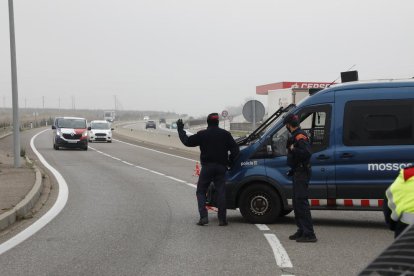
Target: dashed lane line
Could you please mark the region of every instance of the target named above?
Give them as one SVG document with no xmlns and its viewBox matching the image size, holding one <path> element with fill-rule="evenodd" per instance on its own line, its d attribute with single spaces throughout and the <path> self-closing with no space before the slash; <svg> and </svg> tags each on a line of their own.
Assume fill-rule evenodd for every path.
<svg viewBox="0 0 414 276">
<path fill-rule="evenodd" d="M 282 268 L 291 268 L 292 264 L 288 255 L 286 251 L 278 239 L 275 234 L 269 234 L 265 233 L 264 235 L 272 249 L 277 265 Z M 185 184 L 194 188 L 198 187 L 193 184 L 188 182 L 156 171 L 143 167 L 134 165 L 128 162 L 126 162 L 118 158 L 104 153 L 90 146 L 88 147 L 98 153 L 108 156 L 113 159 L 121 162 L 135 167 L 142 170 L 147 171 L 154 174 L 165 177 L 174 181 Z M 261 231 L 268 231 L 270 230 L 268 226 L 263 224 L 255 224 Z"/>
<path fill-rule="evenodd" d="M 273 251 L 277 265 L 282 268 L 292 268 L 293 266 L 288 255 L 286 251 L 275 234 L 266 234 L 268 233 L 264 234 L 265 237 L 269 243 Z"/>
<path fill-rule="evenodd" d="M 258 228 L 259 230 L 264 231 L 269 231 L 270 229 L 267 225 L 263 224 L 255 224 Z"/>
<path fill-rule="evenodd" d="M 150 151 L 165 155 L 181 159 L 193 162 L 199 162 L 196 160 L 184 157 L 177 155 L 172 154 L 160 151 L 146 147 L 140 146 L 130 143 L 115 139 L 112 140 L 131 146 Z"/>
</svg>

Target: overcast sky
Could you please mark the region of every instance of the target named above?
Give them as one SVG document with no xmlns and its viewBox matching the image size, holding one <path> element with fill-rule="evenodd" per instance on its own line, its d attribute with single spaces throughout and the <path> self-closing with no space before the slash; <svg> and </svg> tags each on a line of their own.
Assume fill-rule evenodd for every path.
<svg viewBox="0 0 414 276">
<path fill-rule="evenodd" d="M 41 107 L 43 95 L 46 107 L 58 107 L 60 97 L 62 108 L 70 108 L 74 96 L 77 108 L 114 109 L 114 94 L 124 110 L 158 110 L 199 115 L 221 111 L 227 106 L 242 104 L 246 98 L 254 97 L 266 104 L 266 96 L 257 96 L 254 91 L 257 85 L 283 81 L 333 81 L 343 71 L 355 64 L 361 79 L 406 78 L 414 76 L 414 1 L 349 0 L 345 1 L 277 1 L 211 0 L 207 1 L 185 0 L 14 0 L 20 106 L 37 107 Z M 2 0 L 0 6 L 0 106 L 11 106 L 10 56 L 7 0 Z"/>
</svg>

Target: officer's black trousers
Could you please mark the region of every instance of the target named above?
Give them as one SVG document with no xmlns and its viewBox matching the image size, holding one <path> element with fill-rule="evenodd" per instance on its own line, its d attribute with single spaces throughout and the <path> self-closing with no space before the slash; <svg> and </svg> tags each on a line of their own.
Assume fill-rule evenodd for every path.
<svg viewBox="0 0 414 276">
<path fill-rule="evenodd" d="M 308 198 L 309 196 L 308 187 L 309 183 L 310 175 L 306 169 L 302 168 L 297 168 L 293 176 L 293 206 L 295 218 L 296 223 L 298 228 L 298 232 L 306 236 L 315 236 L 314 232 L 312 220 Z"/>
<path fill-rule="evenodd" d="M 227 170 L 226 166 L 220 164 L 214 163 L 208 163 L 206 164 L 202 164 L 202 168 L 200 174 L 197 186 L 196 197 L 197 195 L 198 206 L 200 218 L 207 217 L 208 213 L 205 206 L 206 202 L 206 194 L 211 181 L 213 181 L 215 187 L 216 199 L 218 210 L 218 219 L 225 222 L 226 218 L 225 178 L 226 169 Z"/>
</svg>

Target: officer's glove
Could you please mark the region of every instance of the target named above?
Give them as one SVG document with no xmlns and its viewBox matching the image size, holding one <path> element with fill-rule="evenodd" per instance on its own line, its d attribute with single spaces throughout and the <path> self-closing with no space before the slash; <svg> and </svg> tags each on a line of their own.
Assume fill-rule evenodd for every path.
<svg viewBox="0 0 414 276">
<path fill-rule="evenodd" d="M 177 125 L 177 129 L 178 131 L 182 131 L 184 128 L 184 124 L 182 120 L 183 119 L 179 119 L 179 121 L 178 119 L 176 123 Z"/>
</svg>

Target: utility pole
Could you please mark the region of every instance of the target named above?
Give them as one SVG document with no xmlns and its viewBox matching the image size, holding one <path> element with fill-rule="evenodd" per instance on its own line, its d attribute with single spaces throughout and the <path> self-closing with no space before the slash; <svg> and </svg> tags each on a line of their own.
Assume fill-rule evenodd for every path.
<svg viewBox="0 0 414 276">
<path fill-rule="evenodd" d="M 27 98 L 25 98 L 25 109 L 27 109 Z"/>
<path fill-rule="evenodd" d="M 12 96 L 13 118 L 13 131 L 14 153 L 14 167 L 17 168 L 21 166 L 20 157 L 20 135 L 19 120 L 18 97 L 17 75 L 16 54 L 15 36 L 14 21 L 14 17 L 13 0 L 8 0 L 9 8 L 9 16 L 10 38 L 11 64 L 12 86 Z"/>
<path fill-rule="evenodd" d="M 42 100 L 43 112 L 44 114 L 45 105 L 45 101 L 43 100 L 45 100 L 44 97 L 45 96 L 42 96 Z"/>
<path fill-rule="evenodd" d="M 115 110 L 114 108 L 115 112 L 117 109 L 117 98 L 115 94 L 114 96 L 114 106 Z"/>
<path fill-rule="evenodd" d="M 58 102 L 59 114 L 61 110 L 60 107 L 61 101 L 60 96 Z"/>
</svg>

